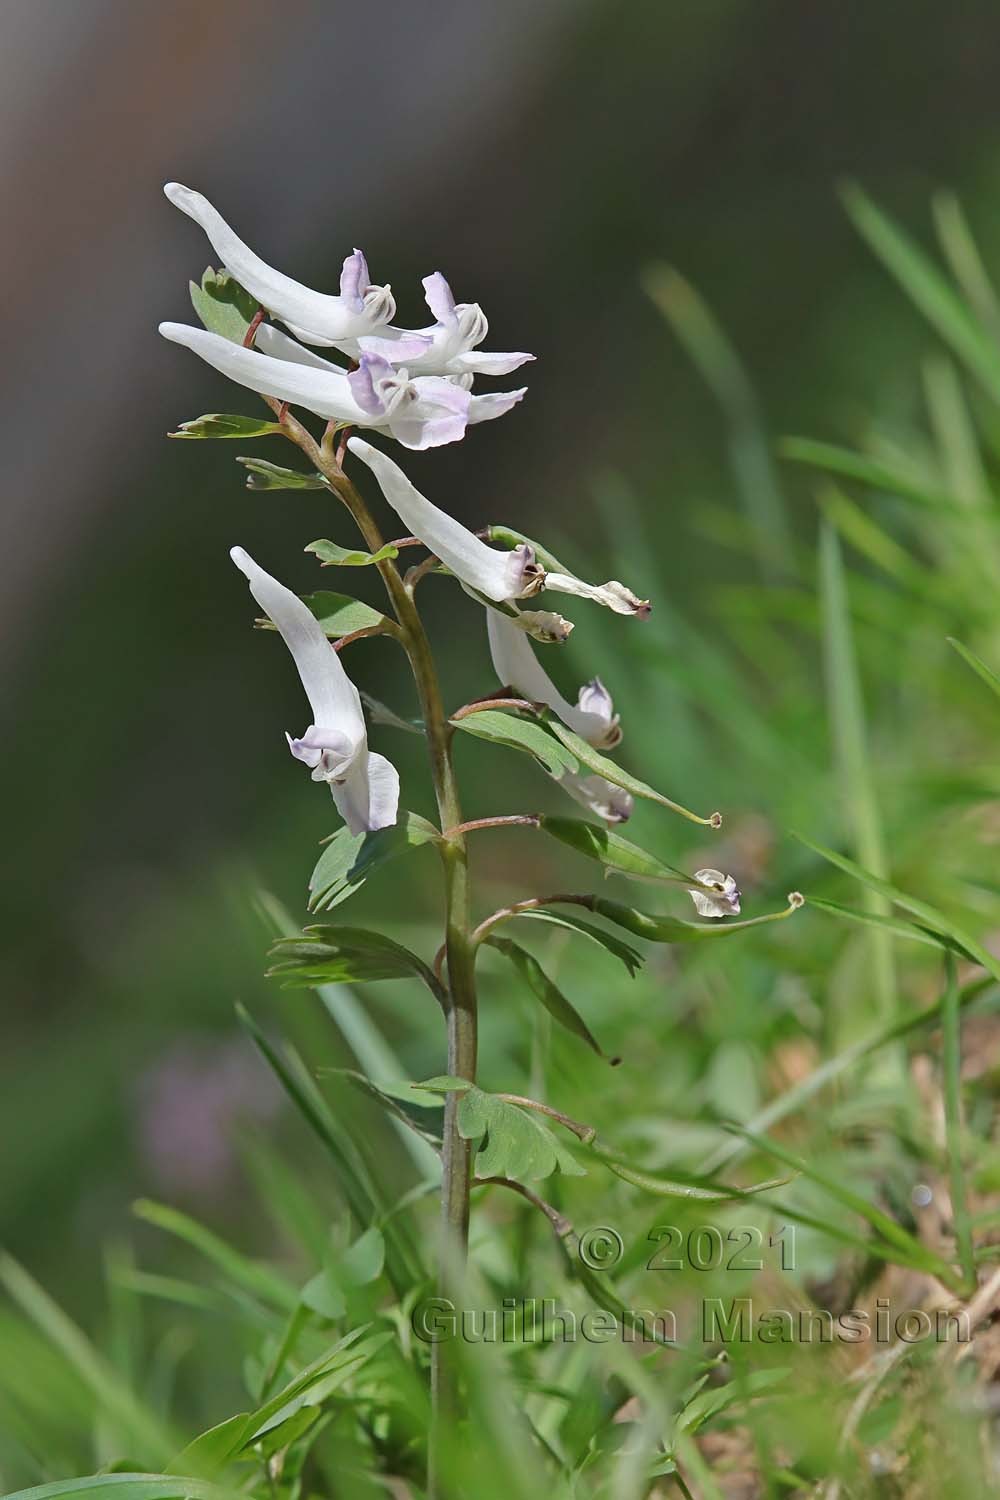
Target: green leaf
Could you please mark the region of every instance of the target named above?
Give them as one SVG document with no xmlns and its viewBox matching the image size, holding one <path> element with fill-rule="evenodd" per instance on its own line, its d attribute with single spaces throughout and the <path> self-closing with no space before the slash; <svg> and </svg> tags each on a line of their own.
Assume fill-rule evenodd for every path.
<svg viewBox="0 0 1000 1500">
<path fill-rule="evenodd" d="M 965 1281 L 965 1294 L 970 1297 L 975 1290 L 977 1282 L 972 1227 L 963 1152 L 962 1083 L 961 1078 L 962 1056 L 960 1006 L 954 959 L 950 956 L 945 959 L 946 981 L 942 1004 L 942 1063 L 946 1148 L 949 1166 L 949 1180 L 953 1226 L 957 1253 Z"/>
<path fill-rule="evenodd" d="M 640 880 L 697 887 L 698 882 L 684 872 L 664 863 L 611 830 L 579 819 L 546 815 L 540 816 L 539 825 L 543 831 L 613 871 Z"/>
<path fill-rule="evenodd" d="M 347 595 L 326 591 L 319 591 L 310 595 L 301 596 L 303 601 L 320 622 L 326 635 L 332 639 L 339 639 L 358 630 L 373 628 L 385 622 L 386 617 L 374 608 Z M 275 631 L 276 627 L 271 620 L 265 617 L 255 620 L 255 626 L 262 630 Z"/>
<path fill-rule="evenodd" d="M 909 922 L 902 918 L 891 915 L 883 915 L 850 907 L 822 898 L 808 895 L 809 906 L 830 912 L 832 915 L 846 917 L 856 922 L 879 927 L 897 936 L 958 954 L 972 962 L 976 962 L 971 953 L 955 940 L 924 925 Z"/>
<path fill-rule="evenodd" d="M 868 887 L 881 893 L 916 917 L 930 929 L 957 942 L 973 960 L 984 968 L 1000 982 L 1000 961 L 962 927 L 930 905 L 898 889 L 846 857 L 796 834 L 799 841 L 819 855 Z"/>
<path fill-rule="evenodd" d="M 364 704 L 368 711 L 371 722 L 413 734 L 422 735 L 426 733 L 423 720 L 419 718 L 406 719 L 370 694 L 362 690 L 361 695 Z"/>
<path fill-rule="evenodd" d="M 602 755 L 547 710 L 543 716 L 544 723 L 577 760 L 593 772 L 638 797 L 653 801 L 695 823 L 716 826 L 713 817 L 701 817 L 663 795 L 650 786 L 627 773 L 614 760 Z"/>
<path fill-rule="evenodd" d="M 480 1141 L 475 1163 L 476 1176 L 536 1180 L 549 1176 L 558 1169 L 566 1175 L 585 1176 L 585 1171 L 560 1144 L 551 1130 L 540 1120 L 535 1112 L 524 1110 L 466 1083 L 462 1086 L 467 1089 L 458 1107 L 458 1129 L 464 1139 Z"/>
<path fill-rule="evenodd" d="M 328 1268 L 324 1268 L 308 1281 L 300 1293 L 301 1304 L 324 1319 L 334 1321 L 344 1316 L 347 1307 L 345 1295 Z"/>
<path fill-rule="evenodd" d="M 785 1384 L 793 1371 L 787 1367 L 746 1372 L 742 1370 L 724 1386 L 707 1388 L 695 1396 L 677 1416 L 674 1427 L 675 1436 L 696 1432 L 706 1421 L 740 1402 L 758 1397 L 764 1392 Z"/>
<path fill-rule="evenodd" d="M 977 376 L 994 399 L 1000 399 L 1000 348 L 933 262 L 917 244 L 906 235 L 854 184 L 843 190 L 843 200 L 855 227 L 933 327 Z"/>
<path fill-rule="evenodd" d="M 948 642 L 956 651 L 977 674 L 996 694 L 1000 695 L 1000 678 L 970 649 L 953 637 L 947 637 Z"/>
<path fill-rule="evenodd" d="M 350 1286 L 361 1287 L 375 1282 L 382 1273 L 385 1257 L 385 1245 L 383 1236 L 378 1226 L 370 1226 L 341 1256 L 336 1270 Z"/>
<path fill-rule="evenodd" d="M 506 938 L 492 935 L 486 939 L 487 943 L 505 956 L 513 965 L 529 989 L 555 1021 L 583 1041 L 600 1057 L 607 1058 L 605 1053 L 575 1008 L 545 973 L 533 955 Z M 614 1066 L 620 1059 L 609 1059 Z"/>
<path fill-rule="evenodd" d="M 113 1473 L 59 1481 L 9 1493 L 3 1500 L 75 1500 L 78 1496 L 85 1500 L 240 1500 L 241 1491 L 216 1485 L 198 1478 L 136 1473 Z"/>
<path fill-rule="evenodd" d="M 305 1404 L 315 1405 L 358 1369 L 395 1336 L 393 1332 L 381 1332 L 364 1337 L 371 1325 L 362 1325 L 341 1338 L 330 1350 L 294 1377 L 284 1388 L 249 1415 L 247 1443 L 252 1442 L 293 1415 Z"/>
<path fill-rule="evenodd" d="M 538 723 L 501 710 L 484 710 L 450 721 L 455 728 L 471 735 L 530 753 L 550 775 L 557 778 L 566 772 L 574 772 L 578 769 L 577 760 Z"/>
<path fill-rule="evenodd" d="M 242 1448 L 250 1430 L 250 1413 L 244 1412 L 233 1416 L 202 1433 L 186 1446 L 168 1466 L 169 1472 L 183 1475 L 197 1475 L 206 1479 L 214 1479 Z"/>
<path fill-rule="evenodd" d="M 436 995 L 440 995 L 440 985 L 427 965 L 408 949 L 379 933 L 355 927 L 334 925 L 319 925 L 306 928 L 299 938 L 278 939 L 269 951 L 276 961 L 266 975 L 283 980 L 286 987 L 312 987 L 318 982 L 366 982 L 413 977 L 421 978 Z"/>
<path fill-rule="evenodd" d="M 338 830 L 327 844 L 311 875 L 309 885 L 311 910 L 322 911 L 331 909 L 355 893 L 371 874 L 387 861 L 411 849 L 439 838 L 438 830 L 429 821 L 414 813 L 406 812 L 401 814 L 395 825 L 375 832 L 351 835 L 346 826 Z"/>
<path fill-rule="evenodd" d="M 622 963 L 633 978 L 645 960 L 637 950 L 614 935 L 574 915 L 538 908 L 513 913 L 513 917 L 529 919 L 555 925 L 583 935 L 603 948 Z"/>
<path fill-rule="evenodd" d="M 398 549 L 387 543 L 375 553 L 343 548 L 327 539 L 319 539 L 309 544 L 304 550 L 315 554 L 324 566 L 368 566 L 384 560 L 393 559 L 398 556 Z"/>
<path fill-rule="evenodd" d="M 710 1179 L 680 1174 L 670 1178 L 658 1173 L 638 1168 L 593 1143 L 595 1150 L 603 1165 L 623 1180 L 655 1196 L 684 1199 L 701 1202 L 723 1202 L 744 1200 L 787 1184 L 789 1177 L 771 1179 L 746 1187 L 737 1187 L 714 1182 Z"/>
<path fill-rule="evenodd" d="M 231 1282 L 261 1301 L 284 1312 L 293 1310 L 298 1299 L 294 1285 L 272 1269 L 251 1260 L 235 1250 L 212 1231 L 180 1210 L 141 1198 L 132 1205 L 132 1212 L 139 1219 L 183 1241 L 199 1252 Z"/>
<path fill-rule="evenodd" d="M 589 909 L 638 936 L 657 943 L 695 942 L 722 938 L 776 921 L 787 919 L 796 908 L 792 905 L 779 912 L 768 913 L 759 917 L 735 921 L 724 919 L 693 923 L 666 916 L 643 913 L 637 909 L 599 896 L 592 896 L 589 902 Z"/>
<path fill-rule="evenodd" d="M 238 415 L 214 413 L 205 415 L 182 423 L 177 431 L 168 434 L 172 439 L 242 439 L 281 434 L 282 430 L 279 424 L 261 419 Z"/>
<path fill-rule="evenodd" d="M 225 270 L 216 271 L 210 267 L 204 272 L 200 287 L 194 282 L 189 283 L 191 300 L 196 312 L 206 329 L 236 343 L 242 344 L 252 321 L 259 309 L 258 301 L 249 293 Z"/>
<path fill-rule="evenodd" d="M 315 490 L 330 489 L 323 476 L 318 473 L 303 473 L 262 460 L 239 455 L 235 460 L 249 471 L 246 483 L 247 488 L 254 491 L 296 489 Z"/>
</svg>

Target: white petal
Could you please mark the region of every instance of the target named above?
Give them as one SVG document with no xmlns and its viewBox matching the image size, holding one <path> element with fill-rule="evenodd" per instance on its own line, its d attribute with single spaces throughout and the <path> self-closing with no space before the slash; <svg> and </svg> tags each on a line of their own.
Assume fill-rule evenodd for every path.
<svg viewBox="0 0 1000 1500">
<path fill-rule="evenodd" d="M 358 691 L 348 677 L 337 653 L 331 646 L 315 616 L 297 596 L 256 564 L 242 547 L 234 547 L 230 553 L 232 560 L 248 579 L 252 595 L 277 628 L 291 653 L 312 709 L 313 725 L 305 739 L 312 737 L 312 730 L 331 730 L 358 749 L 365 747 L 365 725 Z"/>
<path fill-rule="evenodd" d="M 352 834 L 377 830 L 396 824 L 399 798 L 399 777 L 394 767 L 385 757 L 374 752 L 366 751 L 357 757 L 348 774 L 342 781 L 330 783 L 333 800 Z"/>
<path fill-rule="evenodd" d="M 487 546 L 457 521 L 435 506 L 417 491 L 400 468 L 380 450 L 356 437 L 349 440 L 347 448 L 373 471 L 387 501 L 409 530 L 461 580 L 491 600 L 499 601 L 520 597 L 527 588 L 536 589 L 538 573 L 525 549 L 501 552 Z"/>
<path fill-rule="evenodd" d="M 347 369 L 318 355 L 272 325 L 263 322 L 257 329 L 255 337 L 255 346 L 263 353 L 271 357 L 288 362 L 294 363 L 346 377 Z"/>
<path fill-rule="evenodd" d="M 527 392 L 527 388 L 521 388 L 511 392 L 491 393 L 471 397 L 468 419 L 470 425 L 502 416 L 520 402 Z"/>
<path fill-rule="evenodd" d="M 634 809 L 634 799 L 630 793 L 598 775 L 583 775 L 576 773 L 566 773 L 558 779 L 558 784 L 577 801 L 608 823 L 615 824 L 627 821 Z"/>
<path fill-rule="evenodd" d="M 163 188 L 168 199 L 201 226 L 228 271 L 269 312 L 312 341 L 326 342 L 360 336 L 391 320 L 396 308 L 387 288 L 368 288 L 359 308 L 354 298 L 319 293 L 270 267 L 244 243 L 203 195 L 175 183 L 169 183 Z M 356 257 L 348 257 L 345 267 Z"/>
<path fill-rule="evenodd" d="M 651 613 L 651 606 L 648 600 L 641 600 L 624 585 L 614 579 L 601 585 L 588 584 L 572 576 L 551 572 L 546 575 L 546 588 L 590 599 L 621 614 L 645 618 Z"/>
<path fill-rule="evenodd" d="M 585 712 L 565 699 L 539 663 L 524 631 L 513 621 L 496 610 L 488 610 L 487 615 L 488 634 L 492 662 L 500 682 L 517 690 L 518 694 L 533 702 L 543 703 L 555 713 L 560 720 L 589 743 L 602 744 L 607 728 L 606 721 L 596 714 Z"/>
<path fill-rule="evenodd" d="M 404 446 L 414 450 L 420 450 L 461 440 L 465 435 L 471 399 L 468 392 L 439 377 L 418 377 L 409 383 L 414 398 L 402 401 L 392 407 L 385 425 L 390 434 Z M 365 355 L 362 360 L 378 357 Z"/>
<path fill-rule="evenodd" d="M 533 362 L 537 356 L 524 352 L 498 353 L 492 354 L 475 351 L 468 351 L 454 358 L 453 362 L 459 372 L 495 376 L 501 376 L 512 372 L 528 362 Z"/>
<path fill-rule="evenodd" d="M 300 405 L 322 417 L 356 425 L 371 426 L 374 422 L 353 400 L 346 373 L 318 368 L 286 357 L 278 358 L 245 348 L 206 330 L 187 325 L 167 322 L 160 324 L 159 331 L 166 339 L 190 348 L 210 365 L 237 383 L 258 393 Z"/>
</svg>

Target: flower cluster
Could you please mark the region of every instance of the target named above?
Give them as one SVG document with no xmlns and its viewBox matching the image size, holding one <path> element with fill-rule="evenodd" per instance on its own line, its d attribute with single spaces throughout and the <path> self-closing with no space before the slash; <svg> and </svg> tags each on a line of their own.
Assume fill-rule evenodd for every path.
<svg viewBox="0 0 1000 1500">
<path fill-rule="evenodd" d="M 296 405 L 326 420 L 329 431 L 361 428 L 417 451 L 461 440 L 469 425 L 501 416 L 524 398 L 525 388 L 499 393 L 473 394 L 475 377 L 507 375 L 535 357 L 523 352 L 493 354 L 480 351 L 490 326 L 478 303 L 458 303 L 440 271 L 423 278 L 425 298 L 434 322 L 416 330 L 394 326 L 396 306 L 389 286 L 372 284 L 364 255 L 356 248 L 343 262 L 339 294 L 318 293 L 267 265 L 248 247 L 202 195 L 172 182 L 164 188 L 168 199 L 201 226 L 229 276 L 261 305 L 242 344 L 206 328 L 164 322 L 159 329 L 167 339 L 186 346 L 233 381 L 276 402 Z M 651 606 L 617 580 L 590 585 L 544 558 L 526 540 L 506 547 L 488 544 L 421 494 L 392 457 L 358 436 L 350 436 L 345 449 L 372 471 L 385 499 L 408 532 L 426 547 L 440 570 L 449 573 L 486 608 L 489 648 L 501 688 L 551 713 L 589 745 L 603 752 L 615 748 L 623 736 L 609 693 L 598 677 L 582 686 L 574 705 L 563 696 L 538 661 L 530 640 L 564 641 L 573 625 L 554 611 L 521 607 L 545 589 L 590 600 L 619 613 L 645 619 Z M 281 634 L 294 658 L 314 719 L 300 738 L 287 737 L 291 753 L 310 768 L 314 780 L 326 782 L 351 833 L 374 831 L 396 823 L 400 780 L 389 760 L 369 750 L 360 696 L 310 608 L 237 547 L 230 554 L 249 582 L 253 596 Z M 564 790 L 609 824 L 624 822 L 634 809 L 631 794 L 599 775 L 579 772 L 559 776 Z M 691 892 L 700 913 L 711 917 L 739 911 L 738 895 L 716 871 L 697 874 L 700 890 Z M 338 352 L 346 362 L 340 365 L 314 352 L 316 346 Z"/>
</svg>

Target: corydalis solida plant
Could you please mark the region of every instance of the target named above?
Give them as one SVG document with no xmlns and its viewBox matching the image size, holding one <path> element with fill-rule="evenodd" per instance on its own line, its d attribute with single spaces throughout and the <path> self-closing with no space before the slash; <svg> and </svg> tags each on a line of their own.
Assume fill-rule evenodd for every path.
<svg viewBox="0 0 1000 1500">
<path fill-rule="evenodd" d="M 332 923 L 277 945 L 278 971 L 288 981 L 313 984 L 327 978 L 360 981 L 414 974 L 423 979 L 443 1009 L 447 1034 L 446 1077 L 432 1081 L 444 1096 L 440 1258 L 443 1289 L 454 1287 L 465 1257 L 474 1156 L 488 1142 L 491 1181 L 502 1152 L 475 1085 L 477 1057 L 476 958 L 487 943 L 530 976 L 535 960 L 494 931 L 501 922 L 559 903 L 581 906 L 650 941 L 688 941 L 787 915 L 784 911 L 743 923 L 704 926 L 654 916 L 589 893 L 528 896 L 473 924 L 467 844 L 472 831 L 510 823 L 537 828 L 600 862 L 607 870 L 687 887 L 701 915 L 721 920 L 740 911 L 733 878 L 711 869 L 689 877 L 623 840 L 612 828 L 628 819 L 636 796 L 648 798 L 696 823 L 718 827 L 720 816 L 699 817 L 631 775 L 609 756 L 623 736 L 609 690 L 596 677 L 581 688 L 575 705 L 565 698 L 539 662 L 532 642 L 563 641 L 573 625 L 538 602 L 545 591 L 575 596 L 641 623 L 651 607 L 619 581 L 585 584 L 534 541 L 494 526 L 483 541 L 425 497 L 391 455 L 349 431 L 361 427 L 391 444 L 417 451 L 464 439 L 470 425 L 508 413 L 526 392 L 473 393 L 476 378 L 508 374 L 534 356 L 480 353 L 489 326 L 478 304 L 458 304 L 439 271 L 423 280 L 434 323 L 414 330 L 394 326 L 395 302 L 389 287 L 371 283 L 366 260 L 358 249 L 345 259 L 338 294 L 317 293 L 271 268 L 251 251 L 201 195 L 171 183 L 166 196 L 203 227 L 225 268 L 191 289 L 202 327 L 162 323 L 163 336 L 188 348 L 230 379 L 263 397 L 275 420 L 215 414 L 185 423 L 176 435 L 184 438 L 281 436 L 306 455 L 310 474 L 247 458 L 252 488 L 323 488 L 345 508 L 368 551 L 350 552 L 326 539 L 308 546 L 328 564 L 374 565 L 386 587 L 388 615 L 344 598 L 332 614 L 292 593 L 238 546 L 231 552 L 257 603 L 292 654 L 312 711 L 305 733 L 286 736 L 290 750 L 330 792 L 345 825 L 330 840 L 313 877 L 314 905 L 331 908 L 352 892 L 351 871 L 372 861 L 378 841 L 434 842 L 443 870 L 442 948 L 434 967 L 379 935 Z M 437 828 L 400 809 L 400 779 L 388 758 L 370 749 L 362 702 L 342 659 L 354 639 L 387 633 L 405 650 L 418 693 L 438 814 Z M 527 753 L 599 822 L 522 811 L 463 822 L 453 751 L 460 731 Z M 420 582 L 431 570 L 451 576 L 484 612 L 496 683 L 479 680 L 477 697 L 449 715 L 443 703 L 434 658 L 416 601 Z M 346 464 L 370 468 L 385 501 L 427 556 L 403 573 Z M 458 1393 L 451 1345 L 432 1346 L 431 1385 L 437 1415 L 455 1415 Z M 580 1016 L 561 996 L 552 1014 L 581 1040 L 600 1050 Z M 585 926 L 588 935 L 622 955 L 622 941 Z M 294 405 L 326 423 L 317 435 L 290 407 Z M 313 345 L 334 350 L 347 361 L 340 365 L 313 352 Z M 570 1171 L 573 1158 L 556 1151 L 551 1160 Z M 515 1166 L 498 1175 L 516 1181 Z"/>
</svg>

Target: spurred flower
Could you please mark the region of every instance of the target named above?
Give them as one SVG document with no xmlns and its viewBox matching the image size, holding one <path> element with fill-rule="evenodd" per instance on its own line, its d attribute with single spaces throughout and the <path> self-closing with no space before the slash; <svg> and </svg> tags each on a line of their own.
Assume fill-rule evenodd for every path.
<svg viewBox="0 0 1000 1500">
<path fill-rule="evenodd" d="M 740 913 L 740 894 L 733 876 L 724 874 L 718 870 L 707 868 L 695 872 L 694 877 L 700 884 L 700 889 L 690 888 L 689 893 L 699 915 L 711 918 L 722 918 Z"/>
<path fill-rule="evenodd" d="M 364 355 L 358 368 L 347 373 L 287 340 L 282 358 L 239 345 L 215 333 L 189 325 L 165 322 L 158 329 L 165 338 L 190 348 L 205 361 L 237 383 L 260 394 L 299 405 L 330 421 L 382 430 L 410 449 L 423 449 L 457 441 L 464 436 L 472 399 L 467 391 L 440 377 L 408 378 L 406 370 L 397 370 L 375 355 Z M 297 357 L 290 356 L 289 348 L 298 350 Z"/>
<path fill-rule="evenodd" d="M 466 396 L 466 421 L 469 426 L 502 416 L 524 398 L 528 388 L 520 388 L 513 391 L 471 395 L 472 375 L 451 380 L 419 373 L 410 383 L 421 391 L 437 393 L 437 398 L 446 402 L 449 398 L 443 386 L 450 386 Z M 264 354 L 343 377 L 347 371 L 314 353 L 269 324 L 260 324 L 255 336 L 255 344 Z M 372 350 L 367 353 L 359 351 L 360 365 L 379 370 L 386 380 L 391 373 L 401 378 L 414 376 L 413 368 L 396 370 L 378 351 Z"/>
<path fill-rule="evenodd" d="M 313 344 L 332 345 L 340 341 L 364 337 L 388 324 L 396 311 L 389 285 L 381 286 L 371 284 L 365 256 L 357 248 L 343 263 L 339 296 L 317 292 L 265 264 L 238 236 L 204 196 L 177 183 L 168 183 L 163 190 L 170 201 L 201 226 L 227 270 L 272 316 L 283 322 L 299 337 Z M 424 348 L 423 340 L 411 341 L 401 348 L 415 354 Z"/>
<path fill-rule="evenodd" d="M 544 575 L 535 561 L 532 549 L 523 545 L 509 551 L 499 551 L 488 546 L 460 523 L 420 494 L 395 462 L 364 440 L 352 436 L 348 443 L 349 450 L 372 470 L 387 501 L 408 529 L 464 583 L 488 599 L 499 602 L 533 595 L 541 585 Z"/>
<path fill-rule="evenodd" d="M 580 688 L 576 706 L 565 699 L 540 665 L 525 634 L 516 624 L 498 611 L 490 610 L 488 614 L 488 633 L 492 661 L 500 682 L 532 702 L 544 704 L 568 727 L 594 747 L 602 750 L 612 748 L 620 742 L 622 735 L 610 695 L 597 677 Z M 610 823 L 623 822 L 631 816 L 634 805 L 632 795 L 599 775 L 566 772 L 558 780 L 561 787 L 590 810 Z"/>
<path fill-rule="evenodd" d="M 368 749 L 365 723 L 359 694 L 314 615 L 301 599 L 256 564 L 242 547 L 234 547 L 229 555 L 248 579 L 253 597 L 273 622 L 291 653 L 312 709 L 313 722 L 299 739 L 285 734 L 291 753 L 310 768 L 313 780 L 328 782 L 335 804 L 353 835 L 396 824 L 400 778 L 388 759 Z"/>
<path fill-rule="evenodd" d="M 479 304 L 456 303 L 448 282 L 439 271 L 423 278 L 426 303 L 437 321 L 432 325 L 416 330 L 381 328 L 378 333 L 338 343 L 339 349 L 355 358 L 365 351 L 378 353 L 396 364 L 405 363 L 412 374 L 435 374 L 471 378 L 477 374 L 499 376 L 507 374 L 536 358 L 532 354 L 521 352 L 491 354 L 478 352 L 478 346 L 485 339 L 489 324 Z M 418 341 L 423 345 L 419 353 L 413 350 Z"/>
</svg>

